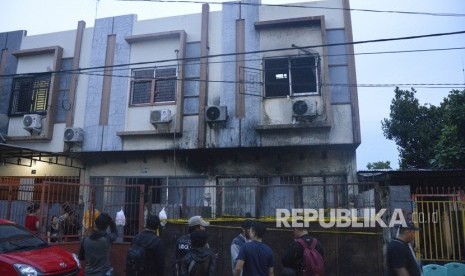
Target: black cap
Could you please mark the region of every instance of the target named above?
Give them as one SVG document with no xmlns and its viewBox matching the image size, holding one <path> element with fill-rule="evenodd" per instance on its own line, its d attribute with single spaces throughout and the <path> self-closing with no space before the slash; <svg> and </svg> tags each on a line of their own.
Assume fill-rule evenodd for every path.
<svg viewBox="0 0 465 276">
<path fill-rule="evenodd" d="M 30 202 L 29 206 L 27 207 L 27 211 L 31 213 L 37 211 L 40 207 L 40 205 L 41 204 L 37 203 Z"/>
<path fill-rule="evenodd" d="M 417 227 L 416 227 L 414 223 L 410 221 L 408 223 L 407 221 L 405 226 L 402 224 L 397 225 L 397 228 L 398 226 L 400 230 L 411 230 L 418 231 L 421 229 Z"/>
<path fill-rule="evenodd" d="M 110 224 L 112 220 L 112 218 L 106 213 L 101 213 L 95 220 L 95 224 L 97 228 L 97 229 L 101 230 L 105 230 Z"/>
<path fill-rule="evenodd" d="M 160 220 L 159 217 L 151 213 L 150 212 L 147 216 L 146 224 L 146 228 L 153 230 L 159 229 L 158 228 L 160 224 Z"/>
<path fill-rule="evenodd" d="M 241 223 L 241 228 L 244 229 L 250 229 L 252 225 L 253 221 L 254 220 L 247 219 L 245 220 Z"/>
</svg>

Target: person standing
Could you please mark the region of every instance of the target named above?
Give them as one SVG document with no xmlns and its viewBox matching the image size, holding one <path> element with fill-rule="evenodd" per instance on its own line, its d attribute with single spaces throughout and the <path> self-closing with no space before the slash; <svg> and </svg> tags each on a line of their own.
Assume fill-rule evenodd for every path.
<svg viewBox="0 0 465 276">
<path fill-rule="evenodd" d="M 252 224 L 252 220 L 248 219 L 247 219 L 242 222 L 241 227 L 241 233 L 234 238 L 231 243 L 230 249 L 231 255 L 231 265 L 233 272 L 236 265 L 237 256 L 238 256 L 240 249 L 245 243 L 249 241 L 250 237 L 249 234 L 250 228 Z"/>
<path fill-rule="evenodd" d="M 82 231 L 84 235 L 88 235 L 92 233 L 92 230 L 95 230 L 96 228 L 94 224 L 96 218 L 100 215 L 100 211 L 99 210 L 94 208 L 93 210 L 89 210 L 89 209 L 85 211 L 83 216 L 82 223 L 82 227 L 83 225 Z"/>
<path fill-rule="evenodd" d="M 242 275 L 245 276 L 274 276 L 274 260 L 273 253 L 270 247 L 263 243 L 262 239 L 266 231 L 266 226 L 262 223 L 257 221 L 252 223 L 250 230 L 250 237 L 251 241 L 243 245 L 240 249 L 237 259 L 236 267 L 235 267 L 233 275 L 238 276 Z"/>
<path fill-rule="evenodd" d="M 116 225 L 112 218 L 106 213 L 101 213 L 95 221 L 96 230 L 82 240 L 79 252 L 79 260 L 85 260 L 85 276 L 111 276 L 113 270 L 110 263 L 110 248 L 111 244 L 117 237 Z M 110 234 L 106 232 L 108 227 L 110 227 Z"/>
<path fill-rule="evenodd" d="M 39 218 L 37 214 L 41 206 L 37 203 L 30 202 L 30 204 L 27 208 L 28 214 L 26 215 L 25 224 L 25 228 L 26 228 L 35 233 L 37 233 L 39 229 Z"/>
<path fill-rule="evenodd" d="M 188 234 L 184 235 L 177 239 L 175 252 L 176 260 L 174 267 L 174 275 L 180 275 L 181 273 L 182 260 L 186 254 L 190 251 L 191 247 L 191 239 L 190 235 L 195 231 L 205 231 L 206 229 L 205 227 L 209 225 L 209 222 L 207 222 L 200 216 L 192 216 L 188 221 Z M 208 242 L 204 247 L 209 247 Z"/>
<path fill-rule="evenodd" d="M 56 242 L 58 241 L 59 227 L 59 221 L 57 216 L 55 215 L 53 215 L 51 219 L 51 223 L 49 227 L 49 230 L 47 234 L 48 240 L 48 242 Z"/>
<path fill-rule="evenodd" d="M 157 234 L 160 223 L 159 217 L 151 213 L 148 213 L 146 221 L 146 228 L 141 232 L 135 236 L 132 242 L 130 251 L 128 253 L 126 269 L 126 275 L 130 276 L 134 275 L 139 276 L 164 276 L 165 253 L 163 241 L 161 239 Z M 145 256 L 138 256 L 144 259 L 135 261 L 142 262 L 142 265 L 138 267 L 133 267 L 130 254 L 132 247 L 143 248 L 143 253 L 137 253 L 134 255 L 141 254 Z M 141 252 L 136 249 L 136 252 Z"/>
<path fill-rule="evenodd" d="M 419 231 L 419 228 L 415 227 L 412 222 L 407 222 L 405 226 L 399 226 L 399 232 L 398 237 L 392 239 L 388 245 L 387 250 L 386 256 L 387 266 L 387 276 L 418 276 L 422 275 L 421 270 L 418 264 L 417 260 L 410 244 L 414 241 L 415 237 L 415 231 Z"/>
<path fill-rule="evenodd" d="M 300 275 L 303 269 L 305 264 L 303 259 L 304 251 L 304 245 L 312 248 L 312 244 L 321 257 L 324 262 L 324 252 L 323 248 L 320 243 L 316 238 L 310 236 L 307 229 L 303 228 L 294 228 L 293 232 L 294 238 L 287 251 L 282 257 L 281 261 L 283 266 L 283 271 L 282 275 Z M 305 244 L 301 244 L 302 240 Z"/>
<path fill-rule="evenodd" d="M 216 255 L 210 248 L 206 246 L 208 242 L 208 234 L 204 231 L 195 231 L 190 234 L 191 240 L 191 245 L 192 247 L 188 253 L 184 257 L 182 261 L 182 276 L 214 276 L 216 267 Z"/>
<path fill-rule="evenodd" d="M 61 205 L 61 214 L 59 218 L 59 225 L 60 237 L 64 237 L 64 241 L 74 241 L 79 240 L 79 236 L 78 236 L 80 228 L 80 221 L 79 223 L 78 215 L 67 201 Z"/>
</svg>

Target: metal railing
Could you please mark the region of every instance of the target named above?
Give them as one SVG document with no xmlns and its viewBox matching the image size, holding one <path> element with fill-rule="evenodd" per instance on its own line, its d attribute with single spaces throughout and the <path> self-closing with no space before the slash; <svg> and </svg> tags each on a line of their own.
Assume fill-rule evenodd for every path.
<svg viewBox="0 0 465 276">
<path fill-rule="evenodd" d="M 418 257 L 425 261 L 465 261 L 465 195 L 463 188 L 457 187 L 423 187 L 422 189 L 418 189 L 413 196 L 414 204 L 414 210 L 412 218 L 419 226 L 421 230 L 416 237 L 417 251 Z"/>
<path fill-rule="evenodd" d="M 46 238 L 54 216 L 60 217 L 64 213 L 60 207 L 65 203 L 72 209 L 80 224 L 79 233 L 73 233 L 73 236 L 85 235 L 93 226 L 94 218 L 101 212 L 109 213 L 114 219 L 118 211 L 123 210 L 126 220 L 125 227 L 119 227 L 121 239 L 130 238 L 143 229 L 146 216 L 148 212 L 158 213 L 164 207 L 171 222 L 183 222 L 192 215 L 200 215 L 209 220 L 224 220 L 248 217 L 274 219 L 277 209 L 308 208 L 316 209 L 345 208 L 358 209 L 375 208 L 375 193 L 372 184 L 313 184 L 311 178 L 299 177 L 284 177 L 268 178 L 258 177 L 256 178 L 217 178 L 215 185 L 189 185 L 193 183 L 205 183 L 204 179 L 179 180 L 172 182 L 154 181 L 143 181 L 124 178 L 103 179 L 97 183 L 85 184 L 51 181 L 30 181 L 26 184 L 17 181 L 0 183 L 0 217 L 24 224 L 27 206 L 32 202 L 40 203 L 40 209 L 37 214 L 40 222 L 39 234 Z M 60 236 L 59 241 L 67 240 Z"/>
</svg>

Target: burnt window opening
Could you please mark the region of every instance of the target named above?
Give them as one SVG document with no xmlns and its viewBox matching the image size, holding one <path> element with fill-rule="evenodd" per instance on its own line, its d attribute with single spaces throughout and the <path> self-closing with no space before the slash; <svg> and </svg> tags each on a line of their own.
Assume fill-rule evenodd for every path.
<svg viewBox="0 0 465 276">
<path fill-rule="evenodd" d="M 45 75 L 40 75 L 29 77 L 20 77 L 13 80 L 11 103 L 10 104 L 10 116 L 29 114 L 46 114 L 47 110 L 48 97 L 51 83 L 51 77 L 50 73 Z"/>
<path fill-rule="evenodd" d="M 265 97 L 280 97 L 313 94 L 319 93 L 318 88 L 318 82 L 319 60 L 318 56 L 301 56 L 297 57 L 290 57 L 270 58 L 264 59 Z"/>
<path fill-rule="evenodd" d="M 165 102 L 175 102 L 177 74 L 176 68 L 150 68 L 148 69 L 138 69 L 132 71 L 131 92 L 130 105 L 144 105 Z"/>
</svg>

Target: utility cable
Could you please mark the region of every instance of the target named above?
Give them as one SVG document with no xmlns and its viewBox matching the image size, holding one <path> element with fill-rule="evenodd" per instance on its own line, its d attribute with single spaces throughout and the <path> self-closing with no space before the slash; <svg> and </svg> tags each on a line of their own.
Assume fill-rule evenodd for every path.
<svg viewBox="0 0 465 276">
<path fill-rule="evenodd" d="M 367 52 L 338 54 L 331 54 L 321 55 L 321 57 L 330 57 L 353 56 L 366 55 L 389 54 L 416 53 L 427 52 L 444 51 L 461 50 L 465 49 L 465 47 L 454 47 L 450 48 L 441 48 L 421 49 L 403 50 L 387 51 Z M 194 62 L 190 61 L 188 64 L 189 66 L 207 64 L 220 64 L 235 63 L 239 61 L 244 62 L 259 61 L 263 61 L 263 58 L 247 58 L 249 59 L 231 60 L 226 60 L 214 61 L 202 62 L 198 61 Z M 132 67 L 129 69 L 136 69 L 140 70 L 145 69 L 153 69 L 155 66 L 146 66 L 142 67 L 138 67 L 136 68 Z M 160 68 L 167 67 L 171 68 L 173 65 L 157 65 L 156 68 Z M 124 71 L 128 70 L 128 68 L 117 68 L 113 71 Z M 94 71 L 90 70 L 86 72 L 99 72 L 103 71 L 99 69 Z M 246 68 L 249 69 L 262 71 L 261 69 L 253 68 Z M 61 72 L 64 74 L 70 73 L 62 70 Z M 273 58 L 278 58 L 281 56 L 273 56 Z M 286 55 L 285 58 L 290 56 Z M 197 60 L 201 60 L 198 57 Z"/>
<path fill-rule="evenodd" d="M 288 8 L 295 8 L 316 9 L 337 10 L 352 11 L 361 12 L 386 13 L 416 15 L 440 16 L 443 17 L 465 17 L 465 14 L 459 13 L 448 13 L 426 12 L 401 11 L 395 10 L 380 10 L 368 9 L 348 8 L 330 7 L 318 6 L 314 6 L 291 4 L 276 4 L 254 3 L 249 3 L 240 1 L 232 2 L 210 1 L 179 0 L 140 0 L 146 2 L 173 3 L 179 3 L 186 4 L 184 3 L 201 4 L 224 5 L 234 5 L 257 6 L 279 7 Z M 139 0 L 118 0 L 119 1 L 128 1 L 135 2 Z"/>
<path fill-rule="evenodd" d="M 42 74 L 59 73 L 65 73 L 63 72 L 74 73 L 96 69 L 103 69 L 123 67 L 127 67 L 137 65 L 141 65 L 157 63 L 162 63 L 178 61 L 196 61 L 200 58 L 212 58 L 232 56 L 240 55 L 255 54 L 273 52 L 290 50 L 297 49 L 307 49 L 336 46 L 353 45 L 394 41 L 417 39 L 421 38 L 436 37 L 454 35 L 465 34 L 465 31 L 458 31 L 454 32 L 437 33 L 421 35 L 401 37 L 369 40 L 357 41 L 352 42 L 334 43 L 315 45 L 311 45 L 299 47 L 291 47 L 262 50 L 243 52 L 228 53 L 211 55 L 195 57 L 176 59 L 167 59 L 155 61 L 149 61 L 132 63 L 120 64 L 109 66 L 97 66 L 93 67 L 81 68 L 74 70 L 60 70 L 45 72 L 41 72 Z M 12 77 L 18 74 L 8 74 L 6 75 L 0 75 L 0 77 Z"/>
</svg>

